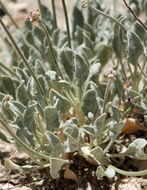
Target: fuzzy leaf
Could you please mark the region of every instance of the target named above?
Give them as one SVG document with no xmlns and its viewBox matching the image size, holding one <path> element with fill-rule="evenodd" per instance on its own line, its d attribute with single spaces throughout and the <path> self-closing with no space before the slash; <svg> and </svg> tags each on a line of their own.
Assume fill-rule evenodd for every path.
<svg viewBox="0 0 147 190">
<path fill-rule="evenodd" d="M 81 9 L 81 2 L 78 0 L 77 0 L 75 6 L 74 5 L 73 16 L 73 35 L 75 33 L 77 25 L 78 27 L 79 25 L 82 29 L 84 25 L 84 19 Z"/>
<path fill-rule="evenodd" d="M 13 80 L 12 81 L 11 77 L 7 76 L 3 76 L 0 78 L 3 88 L 5 89 L 5 93 L 6 93 L 13 96 L 14 98 L 15 96 L 15 88 Z"/>
<path fill-rule="evenodd" d="M 114 121 L 114 123 L 113 121 L 110 127 L 110 136 L 112 140 L 115 140 L 117 137 L 119 133 L 120 135 L 120 133 L 124 126 L 124 122 L 122 122 L 118 123 Z"/>
<path fill-rule="evenodd" d="M 46 123 L 47 129 L 48 130 L 51 132 L 53 132 L 57 129 L 59 128 L 60 124 L 60 119 L 58 111 L 57 112 L 56 108 L 50 106 L 46 106 L 48 107 L 45 107 L 44 111 L 44 115 Z"/>
<path fill-rule="evenodd" d="M 98 108 L 96 98 L 96 94 L 94 90 L 90 90 L 86 91 L 83 95 L 81 105 L 81 107 L 85 115 L 86 117 L 90 111 L 92 113 L 95 115 L 97 111 Z"/>
<path fill-rule="evenodd" d="M 80 55 L 76 54 L 75 69 L 75 80 L 78 86 L 82 87 L 83 84 L 86 80 L 88 76 L 89 70 L 88 66 L 84 59 Z"/>
<path fill-rule="evenodd" d="M 55 102 L 55 99 L 59 99 L 61 103 L 61 109 L 62 113 L 66 113 L 64 112 L 69 111 L 70 106 L 70 102 L 63 96 L 53 89 L 51 89 L 49 96 L 50 100 L 53 106 Z"/>
<path fill-rule="evenodd" d="M 73 152 L 78 150 L 79 148 L 79 142 L 77 138 L 78 138 L 78 127 L 74 124 L 73 123 L 72 128 L 70 127 L 66 127 L 63 132 L 67 137 L 67 139 L 64 144 L 65 148 L 66 148 L 66 152 Z"/>
<path fill-rule="evenodd" d="M 102 136 L 104 125 L 106 118 L 106 113 L 104 113 L 98 117 L 95 121 L 94 126 L 95 136 L 97 140 L 97 144 L 99 144 L 101 141 L 103 137 Z"/>
<path fill-rule="evenodd" d="M 31 105 L 27 105 L 29 106 L 25 109 L 23 116 L 23 123 L 26 128 L 27 126 L 27 128 L 32 134 L 35 130 L 36 124 L 34 116 L 35 108 L 37 104 L 34 100 Z"/>
<path fill-rule="evenodd" d="M 51 153 L 51 157 L 53 157 L 57 158 L 62 154 L 64 153 L 64 147 L 60 140 L 58 136 L 54 135 L 55 134 L 49 131 L 47 131 L 46 134 L 46 136 L 49 142 L 50 145 L 51 143 L 51 150 L 52 148 Z"/>
<path fill-rule="evenodd" d="M 137 61 L 140 55 L 143 51 L 143 47 L 141 41 L 137 35 L 133 32 L 132 31 L 128 31 L 127 35 L 128 37 L 128 58 L 130 62 L 134 65 L 138 64 L 137 63 Z"/>
<path fill-rule="evenodd" d="M 25 106 L 19 102 L 17 101 L 9 101 L 8 104 L 9 109 L 17 115 L 19 116 L 23 116 L 24 111 L 26 108 L 26 106 Z"/>
<path fill-rule="evenodd" d="M 105 175 L 105 173 L 104 169 L 100 166 L 98 166 L 96 171 L 96 175 L 98 180 L 102 180 Z"/>
<path fill-rule="evenodd" d="M 103 165 L 107 165 L 108 164 L 108 160 L 107 157 L 102 148 L 98 146 L 98 147 L 95 148 L 90 151 L 90 155 L 99 163 Z"/>
<path fill-rule="evenodd" d="M 25 82 L 26 85 L 29 79 L 29 76 L 27 74 L 24 69 L 16 68 L 16 73 L 18 76 L 20 80 L 24 80 Z"/>
<path fill-rule="evenodd" d="M 28 94 L 26 88 L 24 84 L 25 83 L 23 80 L 22 82 L 18 87 L 16 90 L 16 97 L 20 102 L 26 106 L 27 106 L 29 101 Z"/>
<path fill-rule="evenodd" d="M 63 68 L 64 66 L 63 71 L 63 72 L 67 75 L 72 82 L 73 79 L 74 66 L 75 62 L 74 64 L 75 60 L 75 55 L 71 49 L 70 48 L 66 48 L 62 50 L 60 54 L 60 63 L 62 66 Z"/>
<path fill-rule="evenodd" d="M 70 161 L 56 158 L 51 158 L 50 161 L 50 172 L 52 177 L 54 178 L 58 178 L 59 176 L 59 172 L 64 164 L 69 163 L 69 162 Z"/>
<path fill-rule="evenodd" d="M 130 144 L 129 145 L 127 149 L 123 154 L 132 158 L 143 160 L 146 160 L 147 158 L 147 156 L 145 152 L 144 151 L 145 146 L 147 145 L 147 141 L 145 139 L 139 138 L 137 139 L 136 139 Z"/>
<path fill-rule="evenodd" d="M 44 66 L 40 60 L 38 58 L 35 62 L 35 73 L 38 75 L 45 75 L 45 70 Z"/>
</svg>

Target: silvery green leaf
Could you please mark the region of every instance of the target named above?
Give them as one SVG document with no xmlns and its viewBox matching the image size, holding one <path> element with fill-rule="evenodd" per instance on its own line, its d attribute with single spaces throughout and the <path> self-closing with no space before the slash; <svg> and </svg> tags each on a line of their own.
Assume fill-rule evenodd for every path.
<svg viewBox="0 0 147 190">
<path fill-rule="evenodd" d="M 86 117 L 90 111 L 92 113 L 95 115 L 98 109 L 98 107 L 96 99 L 96 94 L 94 90 L 89 90 L 85 92 L 82 97 L 81 106 L 82 110 L 85 115 Z"/>
<path fill-rule="evenodd" d="M 60 63 L 63 69 L 64 73 L 65 76 L 66 74 L 71 81 L 73 80 L 74 65 L 75 63 L 74 64 L 75 60 L 75 55 L 71 49 L 70 48 L 66 48 L 62 50 L 60 54 Z"/>
<path fill-rule="evenodd" d="M 101 64 L 104 65 L 107 63 L 112 54 L 112 50 L 110 46 L 109 46 L 104 42 L 101 42 L 97 43 L 94 49 L 95 52 L 97 56 L 100 61 Z"/>
<path fill-rule="evenodd" d="M 81 2 L 78 0 L 77 0 L 73 10 L 73 36 L 76 30 L 76 27 L 79 26 L 83 28 L 84 24 L 84 19 L 81 8 Z"/>
<path fill-rule="evenodd" d="M 116 23 L 114 29 L 114 34 L 112 42 L 112 46 L 114 51 L 116 55 L 119 59 L 122 59 L 122 46 L 120 36 L 120 28 Z"/>
<path fill-rule="evenodd" d="M 146 140 L 142 138 L 137 138 L 139 139 L 135 139 L 131 144 L 130 143 L 127 149 L 123 154 L 126 156 L 130 156 L 129 157 L 141 160 L 145 160 L 147 159 L 147 155 L 144 151 L 145 146 L 147 145 L 147 141 Z"/>
<path fill-rule="evenodd" d="M 40 12 L 41 10 L 42 19 L 47 27 L 49 31 L 52 31 L 54 26 L 54 23 L 52 15 L 49 9 L 48 8 L 48 7 L 41 3 L 41 8 Z"/>
<path fill-rule="evenodd" d="M 63 31 L 60 29 L 58 28 L 53 31 L 53 35 L 52 40 L 54 43 L 58 48 L 62 48 L 63 46 L 63 45 L 67 39 L 67 37 Z"/>
<path fill-rule="evenodd" d="M 88 49 L 92 51 L 89 51 L 88 57 L 90 58 L 93 57 L 94 54 L 93 49 L 94 45 L 92 41 L 89 36 L 89 34 L 84 33 L 84 44 L 86 48 L 90 48 Z"/>
<path fill-rule="evenodd" d="M 97 140 L 97 144 L 99 144 L 101 141 L 103 137 L 102 133 L 103 134 L 104 125 L 106 118 L 106 113 L 104 113 L 98 117 L 95 121 L 94 126 L 95 136 Z"/>
<path fill-rule="evenodd" d="M 42 46 L 44 41 L 45 36 L 44 32 L 40 27 L 36 26 L 34 27 L 33 28 L 33 29 L 34 39 L 35 37 L 34 41 L 36 44 L 37 45 Z"/>
<path fill-rule="evenodd" d="M 55 157 L 56 158 L 60 156 L 60 155 L 64 153 L 64 147 L 60 140 L 58 136 L 54 135 L 55 134 L 49 131 L 47 131 L 46 134 L 47 140 L 48 138 L 49 143 L 51 146 L 51 157 Z"/>
<path fill-rule="evenodd" d="M 46 96 L 47 94 L 48 96 L 49 88 L 46 78 L 42 75 L 41 75 L 37 78 Z"/>
<path fill-rule="evenodd" d="M 111 123 L 110 130 L 110 137 L 113 141 L 114 140 L 117 138 L 118 134 L 120 134 L 120 133 L 124 126 L 124 122 L 117 123 L 116 121 L 115 121 Z"/>
<path fill-rule="evenodd" d="M 69 162 L 70 161 L 56 158 L 51 158 L 50 161 L 50 172 L 52 177 L 54 178 L 58 178 L 59 176 L 59 172 L 64 164 L 69 163 Z"/>
<path fill-rule="evenodd" d="M 16 98 L 26 106 L 28 105 L 29 99 L 27 91 L 25 85 L 24 86 L 25 81 L 22 81 L 21 83 L 16 90 Z"/>
<path fill-rule="evenodd" d="M 25 37 L 28 43 L 32 46 L 34 46 L 35 43 L 34 38 L 32 32 L 33 31 L 27 31 L 25 35 Z"/>
<path fill-rule="evenodd" d="M 96 63 L 92 64 L 92 66 L 90 68 L 89 74 L 88 78 L 94 82 L 97 83 L 98 81 L 99 75 L 101 71 L 101 67 L 100 63 Z"/>
<path fill-rule="evenodd" d="M 15 88 L 13 80 L 12 81 L 11 77 L 7 76 L 3 76 L 1 77 L 0 78 L 1 84 L 5 91 L 5 93 L 6 93 L 13 96 L 15 99 Z"/>
<path fill-rule="evenodd" d="M 6 97 L 7 96 L 5 96 L 2 101 L 1 105 L 2 113 L 4 114 L 7 119 L 12 120 L 13 120 L 13 115 L 14 117 L 13 112 L 10 112 L 8 108 L 7 109 L 8 105 L 6 105 L 6 100 L 5 102 Z"/>
<path fill-rule="evenodd" d="M 9 101 L 8 104 L 9 109 L 17 115 L 19 116 L 23 116 L 23 114 L 26 108 L 26 106 L 17 101 Z"/>
<path fill-rule="evenodd" d="M 32 96 L 34 96 L 36 93 L 36 85 L 34 80 L 33 77 L 30 77 L 27 83 L 27 92 Z"/>
<path fill-rule="evenodd" d="M 133 32 L 132 31 L 128 31 L 127 33 L 128 41 L 128 58 L 130 62 L 134 65 L 138 64 L 137 63 L 137 61 L 140 55 L 143 51 L 143 47 L 141 41 L 137 35 Z"/>
<path fill-rule="evenodd" d="M 65 113 L 67 111 L 68 113 L 70 106 L 70 102 L 63 96 L 53 89 L 51 89 L 49 95 L 50 101 L 53 105 L 54 103 L 54 99 L 56 96 L 56 99 L 59 99 L 61 103 L 61 109 L 62 113 Z"/>
<path fill-rule="evenodd" d="M 26 85 L 29 79 L 28 75 L 27 74 L 24 69 L 18 68 L 17 66 L 16 71 L 16 73 L 18 76 L 20 80 L 24 80 L 25 82 Z"/>
<path fill-rule="evenodd" d="M 89 69 L 87 64 L 85 60 L 80 55 L 76 54 L 75 69 L 75 81 L 78 86 L 82 87 L 83 83 L 85 82 L 87 78 L 89 73 Z"/>
<path fill-rule="evenodd" d="M 104 169 L 100 166 L 98 166 L 96 171 L 96 175 L 98 180 L 102 180 L 105 175 L 105 173 Z"/>
<path fill-rule="evenodd" d="M 141 41 L 142 39 L 142 43 L 143 41 L 145 45 L 147 45 L 147 41 L 146 43 L 147 37 L 147 33 L 145 29 L 139 22 L 135 22 L 131 29 L 140 39 Z"/>
<path fill-rule="evenodd" d="M 59 128 L 60 124 L 60 117 L 58 111 L 57 112 L 56 108 L 50 106 L 46 106 L 48 107 L 45 107 L 44 111 L 44 115 L 46 123 L 47 129 L 48 130 L 52 132 L 53 132 L 57 129 Z"/>
<path fill-rule="evenodd" d="M 69 127 L 66 127 L 63 132 L 67 137 L 67 139 L 64 144 L 65 148 L 65 152 L 73 152 L 78 150 L 79 148 L 79 142 L 77 138 L 78 138 L 78 130 L 75 124 L 73 124 L 73 128 Z"/>
<path fill-rule="evenodd" d="M 95 35 L 92 25 L 88 23 L 84 23 L 84 28 L 88 33 L 89 36 L 92 41 L 94 41 L 96 36 Z"/>
<path fill-rule="evenodd" d="M 115 171 L 110 167 L 108 167 L 105 172 L 105 175 L 109 178 L 113 178 L 115 175 Z"/>
<path fill-rule="evenodd" d="M 113 116 L 113 117 L 115 121 L 119 121 L 119 120 L 121 117 L 121 112 L 116 106 L 110 105 L 112 106 Z"/>
<path fill-rule="evenodd" d="M 102 148 L 99 146 L 98 146 L 94 148 L 90 151 L 90 154 L 94 160 L 96 160 L 99 164 L 106 165 L 108 164 L 108 159 Z"/>
<path fill-rule="evenodd" d="M 35 62 L 35 73 L 38 75 L 45 75 L 45 70 L 44 66 L 40 60 L 38 58 Z"/>
<path fill-rule="evenodd" d="M 35 108 L 37 104 L 37 102 L 33 101 L 31 105 L 28 105 L 28 106 L 25 110 L 23 114 L 23 123 L 26 128 L 27 126 L 27 128 L 32 134 L 35 130 L 36 124 L 34 116 Z"/>
</svg>

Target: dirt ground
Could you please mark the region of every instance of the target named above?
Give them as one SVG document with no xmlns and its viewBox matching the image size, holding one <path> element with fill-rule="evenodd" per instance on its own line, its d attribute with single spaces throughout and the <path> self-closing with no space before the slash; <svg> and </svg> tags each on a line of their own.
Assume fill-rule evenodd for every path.
<svg viewBox="0 0 147 190">
<path fill-rule="evenodd" d="M 4 161 L 16 150 L 14 145 L 12 145 L 5 143 L 0 140 L 0 190 L 6 189 L 19 190 L 73 190 L 147 190 L 147 177 L 123 177 L 118 175 L 113 179 L 104 178 L 102 181 L 98 181 L 95 174 L 96 166 L 90 164 L 78 154 L 76 153 L 70 155 L 70 159 L 73 160 L 73 164 L 71 164 L 70 169 L 77 175 L 77 180 L 65 179 L 64 176 L 64 171 L 61 171 L 59 179 L 52 179 L 49 173 L 49 169 L 42 170 L 25 174 L 14 171 L 8 171 L 4 166 Z M 2 0 L 8 9 L 12 14 L 16 21 L 20 27 L 22 26 L 27 12 L 33 8 L 37 8 L 37 0 L 17 0 L 17 3 L 13 0 Z M 147 169 L 147 161 L 133 161 L 130 159 L 125 159 L 123 160 L 114 160 L 115 164 L 119 164 L 120 168 L 127 170 L 128 168 L 132 170 L 140 170 Z M 57 12 L 57 23 L 59 27 L 64 28 L 65 22 L 63 13 L 62 8 L 61 0 L 55 0 Z M 30 160 L 26 154 L 17 153 L 15 157 L 14 161 L 19 164 L 28 164 Z M 66 0 L 67 7 L 69 15 L 72 15 L 72 10 L 75 0 Z M 118 1 L 117 11 L 122 12 L 125 7 L 121 0 Z M 51 0 L 42 0 L 43 3 L 51 7 Z M 142 137 L 147 139 L 147 134 L 141 132 L 136 136 Z M 129 140 L 136 137 L 133 136 L 125 136 L 126 140 L 131 141 Z M 119 138 L 118 143 L 122 144 L 126 142 Z M 4 60 L 3 59 L 2 52 L 0 52 L 0 61 Z M 110 4 L 113 0 L 105 0 L 108 2 L 108 7 Z M 7 18 L 4 20 L 11 24 Z"/>
</svg>

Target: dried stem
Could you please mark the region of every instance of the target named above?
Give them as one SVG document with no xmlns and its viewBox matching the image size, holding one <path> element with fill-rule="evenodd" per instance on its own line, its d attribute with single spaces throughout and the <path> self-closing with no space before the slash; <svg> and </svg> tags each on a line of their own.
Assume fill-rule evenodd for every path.
<svg viewBox="0 0 147 190">
<path fill-rule="evenodd" d="M 114 22 L 118 25 L 126 32 L 127 32 L 127 31 L 123 25 L 117 20 L 113 17 L 112 17 L 106 13 L 103 12 L 97 9 L 90 5 L 90 3 L 88 3 L 88 7 L 92 10 L 96 12 L 98 14 L 100 14 L 107 18 L 108 18 Z"/>
<path fill-rule="evenodd" d="M 126 0 L 123 0 L 123 1 L 126 6 L 130 11 L 136 20 L 147 30 L 147 26 L 139 19 L 131 8 L 127 3 Z"/>
</svg>

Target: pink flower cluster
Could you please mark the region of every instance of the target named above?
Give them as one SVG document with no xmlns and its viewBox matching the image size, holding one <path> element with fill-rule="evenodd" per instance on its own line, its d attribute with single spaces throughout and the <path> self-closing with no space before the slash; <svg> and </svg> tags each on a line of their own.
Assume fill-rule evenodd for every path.
<svg viewBox="0 0 147 190">
<path fill-rule="evenodd" d="M 40 15 L 39 9 L 37 8 L 32 11 L 31 10 L 28 17 L 27 15 L 27 19 L 31 22 L 37 21 Z"/>
</svg>

